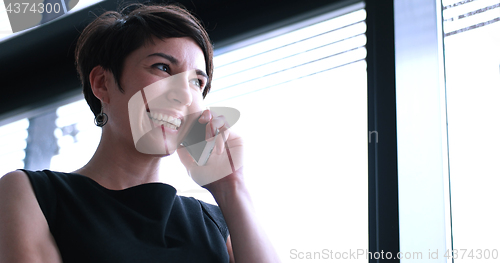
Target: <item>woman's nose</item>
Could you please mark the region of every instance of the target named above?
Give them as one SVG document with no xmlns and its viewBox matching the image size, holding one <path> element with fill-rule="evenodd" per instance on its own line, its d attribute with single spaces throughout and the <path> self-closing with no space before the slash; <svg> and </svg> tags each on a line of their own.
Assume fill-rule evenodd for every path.
<svg viewBox="0 0 500 263">
<path fill-rule="evenodd" d="M 187 105 L 185 106 L 190 106 L 193 100 L 192 95 L 190 89 L 188 74 L 182 73 L 169 77 L 174 78 L 170 84 L 167 91 L 167 100 L 178 103 L 182 106 Z"/>
</svg>

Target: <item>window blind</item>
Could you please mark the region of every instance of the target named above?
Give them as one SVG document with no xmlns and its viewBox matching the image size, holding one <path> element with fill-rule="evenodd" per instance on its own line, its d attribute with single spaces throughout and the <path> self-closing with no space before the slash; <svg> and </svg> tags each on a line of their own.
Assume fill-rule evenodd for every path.
<svg viewBox="0 0 500 263">
<path fill-rule="evenodd" d="M 482 27 L 500 21 L 500 0 L 466 0 L 462 1 L 450 0 L 442 0 L 443 8 L 443 28 L 445 37 Z"/>
<path fill-rule="evenodd" d="M 245 47 L 219 55 L 214 60 L 215 68 L 211 94 L 207 98 L 207 104 L 217 103 L 232 98 L 271 87 L 353 63 L 363 61 L 366 56 L 366 38 L 364 34 L 366 27 L 364 20 L 367 14 L 363 8 L 338 17 L 332 18 L 322 22 L 298 29 L 294 31 Z"/>
</svg>

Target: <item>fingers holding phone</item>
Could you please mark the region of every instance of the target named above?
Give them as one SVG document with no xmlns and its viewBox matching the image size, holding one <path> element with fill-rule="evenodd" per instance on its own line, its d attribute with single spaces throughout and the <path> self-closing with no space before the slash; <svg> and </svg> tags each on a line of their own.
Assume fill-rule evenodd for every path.
<svg viewBox="0 0 500 263">
<path fill-rule="evenodd" d="M 188 143 L 183 143 L 184 148 L 178 148 L 178 154 L 193 180 L 202 186 L 211 183 L 231 174 L 236 170 L 242 167 L 243 159 L 243 145 L 241 137 L 229 130 L 229 125 L 227 120 L 223 115 L 215 116 L 209 110 L 205 110 L 193 127 L 194 128 L 202 126 L 205 140 L 203 147 L 198 147 L 196 151 L 193 151 L 193 147 L 190 148 Z"/>
<path fill-rule="evenodd" d="M 183 146 L 196 163 L 197 165 L 202 166 L 206 163 L 215 146 L 215 141 L 211 140 L 207 140 L 207 120 L 209 121 L 211 116 L 209 111 L 204 111 L 201 115 L 195 114 L 196 118 L 189 127 L 187 134 L 183 138 L 179 146 Z M 213 134 L 214 136 L 219 133 L 216 129 Z M 212 131 L 209 132 L 212 134 Z"/>
<path fill-rule="evenodd" d="M 212 131 L 219 131 L 219 136 L 218 134 L 215 138 L 216 141 L 214 150 L 216 154 L 220 154 L 224 153 L 224 150 L 229 148 L 226 144 L 227 141 L 230 133 L 228 129 L 229 125 L 226 120 L 224 116 L 221 115 L 216 117 L 211 120 Z"/>
<path fill-rule="evenodd" d="M 213 151 L 219 155 L 223 153 L 225 148 L 225 142 L 227 141 L 229 134 L 227 131 L 229 127 L 229 125 L 226 119 L 223 115 L 217 116 L 212 115 L 211 111 L 206 109 L 202 114 L 199 120 L 200 123 L 205 124 L 206 122 L 206 141 L 210 142 L 215 139 L 215 146 Z"/>
</svg>

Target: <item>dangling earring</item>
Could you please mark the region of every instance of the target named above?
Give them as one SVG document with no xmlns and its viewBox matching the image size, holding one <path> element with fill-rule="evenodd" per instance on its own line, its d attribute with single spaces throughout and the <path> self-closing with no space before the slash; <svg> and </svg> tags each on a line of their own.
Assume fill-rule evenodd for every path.
<svg viewBox="0 0 500 263">
<path fill-rule="evenodd" d="M 101 107 L 101 112 L 96 116 L 95 117 L 94 121 L 95 125 L 99 127 L 103 127 L 107 122 L 108 120 L 108 116 L 103 111 L 103 107 Z"/>
</svg>

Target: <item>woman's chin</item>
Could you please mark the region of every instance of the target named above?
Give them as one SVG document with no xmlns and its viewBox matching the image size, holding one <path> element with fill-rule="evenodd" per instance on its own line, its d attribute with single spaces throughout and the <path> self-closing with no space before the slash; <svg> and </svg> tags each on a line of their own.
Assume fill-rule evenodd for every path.
<svg viewBox="0 0 500 263">
<path fill-rule="evenodd" d="M 167 156 L 172 154 L 176 151 L 177 145 L 174 141 L 176 141 L 175 138 L 169 138 L 168 134 L 164 140 L 164 133 L 160 127 L 156 127 L 147 133 L 142 136 L 136 143 L 135 148 L 140 152 L 146 154 L 158 156 L 158 157 L 163 156 Z"/>
</svg>

